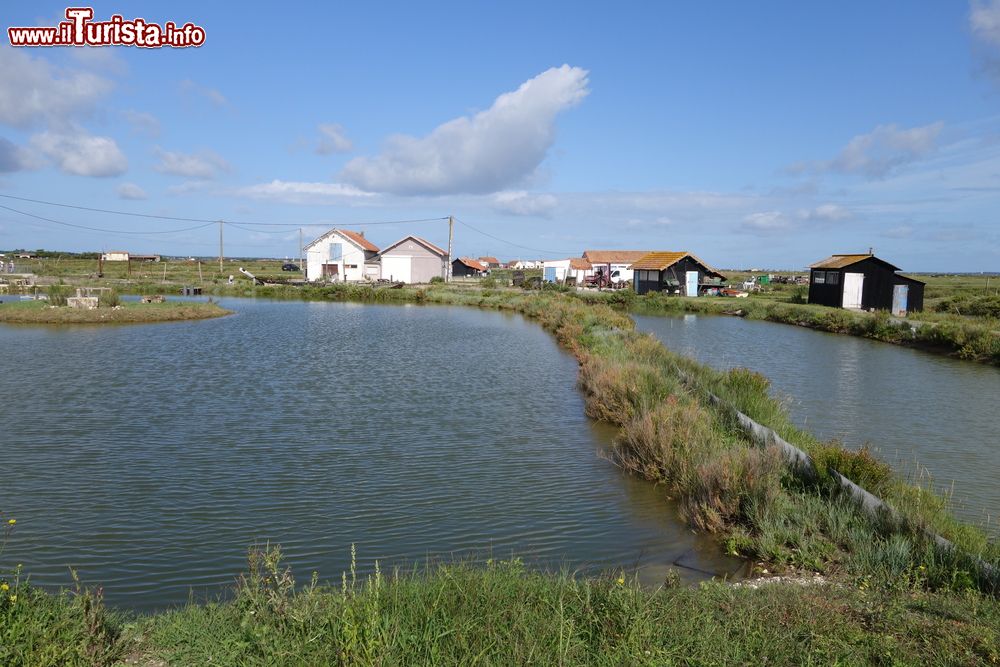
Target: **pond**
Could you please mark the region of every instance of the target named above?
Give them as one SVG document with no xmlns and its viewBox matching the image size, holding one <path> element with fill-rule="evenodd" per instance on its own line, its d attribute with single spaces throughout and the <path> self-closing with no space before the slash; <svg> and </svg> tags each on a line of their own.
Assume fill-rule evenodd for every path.
<svg viewBox="0 0 1000 667">
<path fill-rule="evenodd" d="M 223 299 L 236 315 L 216 320 L 149 325 L 53 327 L 0 326 L 3 476 L 0 511 L 18 520 L 2 564 L 22 563 L 36 585 L 68 586 L 71 565 L 85 582 L 103 585 L 110 605 L 149 611 L 224 594 L 244 566 L 248 545 L 280 542 L 299 581 L 307 582 L 313 570 L 334 583 L 349 566 L 351 544 L 356 544 L 360 571 L 369 572 L 378 558 L 383 570 L 433 559 L 521 557 L 537 566 L 595 572 L 612 567 L 638 571 L 646 581 L 660 580 L 674 561 L 709 571 L 733 565 L 713 560 L 718 547 L 686 530 L 659 488 L 621 473 L 605 457 L 614 430 L 586 419 L 576 382 L 577 364 L 540 327 L 515 315 L 457 307 L 388 306 Z"/>
<path fill-rule="evenodd" d="M 774 394 L 785 401 L 795 422 L 823 439 L 836 438 L 855 448 L 867 443 L 885 459 L 926 484 L 929 475 L 935 487 L 953 495 L 955 514 L 1000 535 L 1000 368 L 952 359 L 927 352 L 849 336 L 833 334 L 788 325 L 723 316 L 688 315 L 678 317 L 634 316 L 638 329 L 652 333 L 671 349 L 721 369 L 743 366 L 769 377 Z"/>
</svg>

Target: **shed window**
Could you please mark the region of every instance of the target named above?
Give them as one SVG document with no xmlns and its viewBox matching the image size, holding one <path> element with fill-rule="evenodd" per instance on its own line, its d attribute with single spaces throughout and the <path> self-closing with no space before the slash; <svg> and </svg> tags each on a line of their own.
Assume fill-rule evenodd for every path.
<svg viewBox="0 0 1000 667">
<path fill-rule="evenodd" d="M 839 273 L 835 271 L 829 271 L 826 275 L 826 284 L 835 285 L 839 284 Z"/>
<path fill-rule="evenodd" d="M 822 271 L 813 271 L 813 283 L 818 284 L 825 284 L 826 280 L 826 272 Z"/>
</svg>

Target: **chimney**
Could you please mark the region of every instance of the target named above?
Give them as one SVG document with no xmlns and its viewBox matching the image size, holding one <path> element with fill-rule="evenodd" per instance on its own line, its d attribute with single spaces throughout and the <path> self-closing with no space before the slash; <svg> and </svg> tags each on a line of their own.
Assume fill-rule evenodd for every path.
<svg viewBox="0 0 1000 667">
<path fill-rule="evenodd" d="M 365 237 L 365 232 L 362 230 L 357 233 L 363 238 Z"/>
<path fill-rule="evenodd" d="M 871 247 L 869 247 L 869 249 L 868 253 L 870 256 L 873 255 L 873 248 Z"/>
</svg>

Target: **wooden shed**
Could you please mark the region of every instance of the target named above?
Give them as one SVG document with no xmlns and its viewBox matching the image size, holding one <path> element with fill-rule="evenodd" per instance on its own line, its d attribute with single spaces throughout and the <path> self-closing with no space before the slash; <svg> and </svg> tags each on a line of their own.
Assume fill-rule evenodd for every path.
<svg viewBox="0 0 1000 667">
<path fill-rule="evenodd" d="M 452 263 L 452 277 L 478 277 L 487 271 L 487 267 L 475 260 L 467 257 L 462 257 L 455 259 Z"/>
<path fill-rule="evenodd" d="M 631 265 L 633 275 L 635 292 L 640 295 L 649 292 L 664 292 L 670 294 L 689 296 L 697 296 L 707 290 L 720 288 L 725 277 L 689 252 L 673 252 L 659 251 L 646 254 Z"/>
<path fill-rule="evenodd" d="M 888 310 L 899 317 L 923 309 L 924 282 L 897 273 L 901 269 L 869 253 L 863 254 L 836 254 L 810 266 L 809 303 L 841 308 L 869 310 Z"/>
</svg>

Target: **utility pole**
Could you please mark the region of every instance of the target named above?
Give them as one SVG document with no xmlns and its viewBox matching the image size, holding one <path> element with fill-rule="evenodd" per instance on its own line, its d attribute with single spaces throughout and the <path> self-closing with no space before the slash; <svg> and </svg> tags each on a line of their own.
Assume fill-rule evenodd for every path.
<svg viewBox="0 0 1000 667">
<path fill-rule="evenodd" d="M 300 269 L 304 272 L 303 263 L 304 265 L 303 256 L 303 230 L 300 226 L 299 231 L 299 265 Z"/>
<path fill-rule="evenodd" d="M 224 222 L 220 218 L 219 223 L 219 270 L 220 274 L 224 273 L 223 262 L 224 257 L 223 244 L 223 228 Z"/>
<path fill-rule="evenodd" d="M 453 270 L 452 263 L 453 241 L 453 234 L 454 216 L 450 215 L 448 219 L 449 221 L 449 230 L 448 253 L 446 276 L 446 282 L 451 282 Z"/>
</svg>

